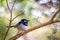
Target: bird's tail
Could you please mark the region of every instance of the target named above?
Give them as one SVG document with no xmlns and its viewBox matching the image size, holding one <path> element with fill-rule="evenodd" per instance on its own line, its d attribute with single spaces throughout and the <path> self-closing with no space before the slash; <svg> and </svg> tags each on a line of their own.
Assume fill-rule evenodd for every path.
<svg viewBox="0 0 60 40">
<path fill-rule="evenodd" d="M 8 28 L 17 27 L 15 26 L 9 26 L 11 27 L 7 26 Z"/>
</svg>

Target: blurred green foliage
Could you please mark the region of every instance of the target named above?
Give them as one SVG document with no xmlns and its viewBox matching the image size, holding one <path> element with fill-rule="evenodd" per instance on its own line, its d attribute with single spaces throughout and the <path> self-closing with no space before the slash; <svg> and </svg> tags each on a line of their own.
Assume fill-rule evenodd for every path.
<svg viewBox="0 0 60 40">
<path fill-rule="evenodd" d="M 5 21 L 6 17 L 2 16 L 4 17 L 0 16 L 0 40 L 2 40 L 4 36 L 7 29 L 6 25 L 7 25 Z"/>
<path fill-rule="evenodd" d="M 60 38 L 60 30 L 58 30 L 56 34 L 56 36 L 59 40 Z"/>
<path fill-rule="evenodd" d="M 4 6 L 5 4 L 6 6 L 6 0 L 0 0 L 0 5 Z"/>
<path fill-rule="evenodd" d="M 25 0 L 18 0 L 15 2 L 23 2 Z"/>
<path fill-rule="evenodd" d="M 25 8 L 29 2 L 29 0 L 24 0 L 22 3 L 22 8 Z"/>
</svg>

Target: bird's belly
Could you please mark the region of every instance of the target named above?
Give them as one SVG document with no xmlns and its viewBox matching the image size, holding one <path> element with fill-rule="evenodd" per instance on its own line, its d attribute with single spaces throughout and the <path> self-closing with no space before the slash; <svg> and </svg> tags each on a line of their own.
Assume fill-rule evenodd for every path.
<svg viewBox="0 0 60 40">
<path fill-rule="evenodd" d="M 21 26 L 21 25 L 17 27 L 19 31 L 20 30 L 24 30 L 22 31 L 27 30 L 27 27 L 25 26 Z"/>
</svg>

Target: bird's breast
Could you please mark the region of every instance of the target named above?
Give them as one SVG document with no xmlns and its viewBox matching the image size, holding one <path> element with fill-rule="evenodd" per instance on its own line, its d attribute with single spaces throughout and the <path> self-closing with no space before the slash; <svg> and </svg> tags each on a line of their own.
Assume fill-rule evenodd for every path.
<svg viewBox="0 0 60 40">
<path fill-rule="evenodd" d="M 17 26 L 18 30 L 27 30 L 27 26 L 26 26 L 22 24 Z"/>
</svg>

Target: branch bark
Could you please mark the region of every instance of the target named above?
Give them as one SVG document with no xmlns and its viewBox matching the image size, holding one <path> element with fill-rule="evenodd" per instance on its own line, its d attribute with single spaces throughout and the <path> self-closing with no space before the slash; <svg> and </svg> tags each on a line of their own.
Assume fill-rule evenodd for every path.
<svg viewBox="0 0 60 40">
<path fill-rule="evenodd" d="M 21 14 L 25 12 L 20 12 L 22 13 L 18 15 L 13 18 L 12 21 L 16 19 L 18 16 L 23 15 Z"/>
<path fill-rule="evenodd" d="M 8 34 L 10 28 L 9 27 L 11 26 L 12 20 L 12 12 L 14 5 L 16 1 L 17 0 L 15 0 L 11 9 L 10 9 L 8 4 L 8 0 L 6 0 L 8 11 L 9 9 L 10 15 L 10 21 L 7 31 L 3 40 L 5 40 Z"/>
<path fill-rule="evenodd" d="M 13 8 L 15 4 L 16 0 L 14 0 L 14 2 L 12 6 L 11 11 L 13 11 Z"/>
<path fill-rule="evenodd" d="M 55 23 L 60 22 L 60 20 L 53 20 L 55 21 L 48 22 L 41 24 L 39 24 L 35 26 L 34 27 L 27 30 L 22 33 L 22 32 L 16 35 L 9 40 L 15 40 L 20 37 L 28 33 L 29 32 L 30 32 L 37 29 L 42 27 L 48 25 Z"/>
<path fill-rule="evenodd" d="M 54 13 L 50 20 L 50 21 L 54 20 L 54 19 L 59 12 L 60 12 L 60 9 L 59 9 L 55 12 L 57 13 Z"/>
<path fill-rule="evenodd" d="M 12 21 L 16 19 L 17 17 L 21 15 L 20 13 L 19 15 L 18 15 L 12 19 Z"/>
</svg>

